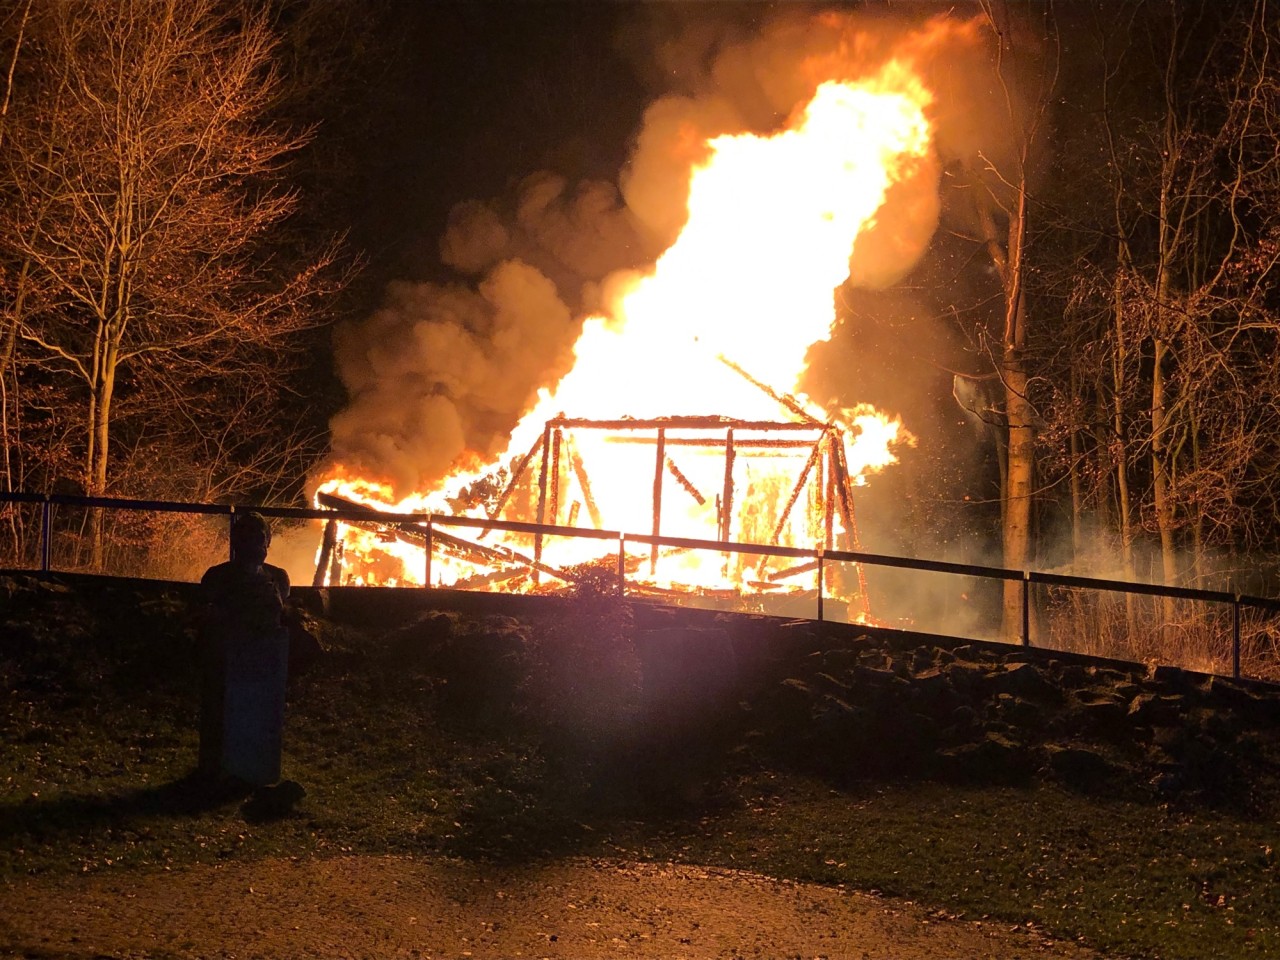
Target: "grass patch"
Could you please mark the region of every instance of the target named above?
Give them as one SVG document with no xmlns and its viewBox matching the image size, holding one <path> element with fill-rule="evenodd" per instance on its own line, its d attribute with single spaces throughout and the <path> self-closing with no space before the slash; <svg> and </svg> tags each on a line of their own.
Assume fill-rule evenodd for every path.
<svg viewBox="0 0 1280 960">
<path fill-rule="evenodd" d="M 941 908 L 949 915 L 1027 925 L 1124 955 L 1182 958 L 1273 956 L 1280 952 L 1280 869 L 1273 849 L 1274 825 L 1209 811 L 1193 811 L 1078 795 L 1055 787 L 959 787 L 928 783 L 867 784 L 840 792 L 819 783 L 767 772 L 737 783 L 734 804 L 648 847 L 652 855 L 747 868 L 786 877 L 879 892 Z"/>
</svg>

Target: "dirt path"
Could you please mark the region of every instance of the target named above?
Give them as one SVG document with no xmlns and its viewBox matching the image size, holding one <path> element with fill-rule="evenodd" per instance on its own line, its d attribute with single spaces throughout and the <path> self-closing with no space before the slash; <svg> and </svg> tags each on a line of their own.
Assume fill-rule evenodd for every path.
<svg viewBox="0 0 1280 960">
<path fill-rule="evenodd" d="M 1096 955 L 1069 943 L 1052 943 L 1031 932 L 998 925 L 933 918 L 915 906 L 820 886 L 778 881 L 745 872 L 687 866 L 575 860 L 528 868 L 502 868 L 395 857 L 347 857 L 329 859 L 256 861 L 162 872 L 99 873 L 81 878 L 23 880 L 0 888 L 0 955 L 41 958 L 250 957 L 597 958 L 873 958 L 879 960 L 975 960 L 979 958 L 1090 958 Z"/>
</svg>

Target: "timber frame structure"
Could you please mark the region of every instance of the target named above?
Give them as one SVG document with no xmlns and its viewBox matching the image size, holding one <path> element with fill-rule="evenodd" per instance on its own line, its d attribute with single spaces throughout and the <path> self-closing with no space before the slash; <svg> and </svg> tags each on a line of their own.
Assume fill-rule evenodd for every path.
<svg viewBox="0 0 1280 960">
<path fill-rule="evenodd" d="M 489 521 L 498 521 L 522 483 L 536 470 L 536 510 L 533 527 L 579 526 L 579 501 L 567 506 L 561 502 L 561 490 L 570 472 L 577 481 L 591 529 L 603 530 L 605 522 L 594 499 L 588 468 L 572 439 L 576 431 L 603 431 L 611 442 L 653 446 L 651 529 L 647 532 L 655 538 L 663 536 L 664 479 L 668 476 L 700 506 L 714 496 L 718 507 L 717 542 L 733 541 L 734 506 L 737 496 L 733 467 L 741 451 L 789 453 L 806 456 L 766 545 L 777 546 L 807 484 L 812 486 L 810 502 L 825 551 L 837 550 L 837 516 L 854 550 L 860 550 L 843 430 L 808 417 L 794 421 L 741 420 L 715 416 L 676 416 L 647 419 L 587 419 L 560 416 L 548 421 L 530 449 L 515 461 L 511 474 L 487 515 Z M 528 575 L 536 584 L 544 574 L 570 584 L 576 577 L 543 561 L 543 532 L 534 532 L 531 556 L 501 545 L 484 543 L 492 528 L 481 525 L 474 540 L 433 531 L 434 547 L 473 564 L 502 568 L 515 563 L 517 570 L 497 570 L 467 582 L 470 587 Z M 720 449 L 723 462 L 722 481 L 716 491 L 698 490 L 671 456 L 679 448 Z M 768 557 L 761 557 L 755 587 L 766 589 L 816 570 L 815 561 L 767 571 Z M 421 524 L 379 523 L 371 519 L 368 524 L 345 520 L 341 522 L 380 529 L 426 549 L 429 541 Z M 316 578 L 329 567 L 328 582 L 334 582 L 335 560 L 340 564 L 335 521 L 329 521 Z M 651 545 L 647 565 L 639 557 L 629 557 L 630 572 L 641 575 L 644 565 L 651 576 L 656 571 L 661 548 Z M 861 564 L 856 565 L 863 616 L 869 616 L 865 573 Z M 348 509 L 357 504 L 331 494 L 320 494 L 320 505 Z"/>
<path fill-rule="evenodd" d="M 558 416 L 548 421 L 528 451 L 514 461 L 511 474 L 486 516 L 495 523 L 536 465 L 536 503 L 531 556 L 504 545 L 482 543 L 492 529 L 481 521 L 475 540 L 428 530 L 423 524 L 346 521 L 424 547 L 428 572 L 432 549 L 439 549 L 469 563 L 493 569 L 466 581 L 463 587 L 479 587 L 526 576 L 536 585 L 544 574 L 570 585 L 577 580 L 575 573 L 543 562 L 543 528 L 579 528 L 579 505 L 586 508 L 591 530 L 604 530 L 605 521 L 594 498 L 588 469 L 572 438 L 577 431 L 603 431 L 611 442 L 645 445 L 654 447 L 650 536 L 663 537 L 664 478 L 668 475 L 701 507 L 713 496 L 717 506 L 716 542 L 732 542 L 736 488 L 733 468 L 741 451 L 808 454 L 765 546 L 777 547 L 807 484 L 813 484 L 809 502 L 811 528 L 821 530 L 820 549 L 837 550 L 837 517 L 854 551 L 862 551 L 855 518 L 851 479 L 846 459 L 844 431 L 836 424 L 813 417 L 795 397 L 774 390 L 722 355 L 720 362 L 765 394 L 793 417 L 789 420 L 752 420 L 715 416 L 597 419 Z M 699 490 L 670 455 L 679 448 L 722 449 L 723 479 L 716 491 Z M 762 592 L 779 589 L 787 580 L 817 571 L 816 560 L 769 571 L 770 556 L 762 555 L 751 587 Z M 341 546 L 334 521 L 328 521 L 315 582 L 337 582 L 340 576 Z M 871 619 L 864 565 L 856 563 L 862 617 Z M 561 489 L 571 473 L 583 497 L 566 508 L 561 502 Z M 642 574 L 643 558 L 632 554 L 618 559 L 618 573 Z M 320 494 L 319 505 L 348 509 L 359 505 L 331 494 Z M 660 555 L 659 543 L 651 544 L 647 572 L 655 575 Z M 649 586 L 653 592 L 669 595 L 672 591 Z"/>
</svg>

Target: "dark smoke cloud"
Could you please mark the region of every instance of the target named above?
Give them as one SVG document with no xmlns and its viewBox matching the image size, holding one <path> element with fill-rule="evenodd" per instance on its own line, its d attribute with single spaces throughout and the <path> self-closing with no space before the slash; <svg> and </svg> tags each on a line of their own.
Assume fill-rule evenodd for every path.
<svg viewBox="0 0 1280 960">
<path fill-rule="evenodd" d="M 399 494 L 429 487 L 469 453 L 485 459 L 503 450 L 509 432 L 548 377 L 557 379 L 569 369 L 578 328 L 554 286 L 543 274 L 518 260 L 500 262 L 474 290 L 460 285 L 392 283 L 383 306 L 364 323 L 341 330 L 336 339 L 336 360 L 353 402 L 331 421 L 333 449 L 340 462 L 352 471 L 390 482 Z"/>
<path fill-rule="evenodd" d="M 616 185 L 600 181 L 585 181 L 573 187 L 564 176 L 545 170 L 523 179 L 514 200 L 464 201 L 453 208 L 440 248 L 443 262 L 465 274 L 480 275 L 502 261 L 518 258 L 553 278 L 570 299 L 576 297 L 573 286 L 645 260 L 659 252 L 641 241 L 633 212 L 621 203 Z"/>
</svg>

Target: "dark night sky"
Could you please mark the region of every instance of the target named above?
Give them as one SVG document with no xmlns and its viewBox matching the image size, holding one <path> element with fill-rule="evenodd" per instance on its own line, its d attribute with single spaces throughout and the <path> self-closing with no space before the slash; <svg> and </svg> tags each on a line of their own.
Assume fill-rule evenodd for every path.
<svg viewBox="0 0 1280 960">
<path fill-rule="evenodd" d="M 437 244 L 450 208 L 460 200 L 489 198 L 507 191 L 514 181 L 546 166 L 572 177 L 615 178 L 626 157 L 628 143 L 649 97 L 632 66 L 620 52 L 620 33 L 638 12 L 633 4 L 581 2 L 446 2 L 426 4 L 397 20 L 401 48 L 389 87 L 375 98 L 375 114 L 382 118 L 377 136 L 365 145 L 363 162 L 369 165 L 367 221 L 356 226 L 380 262 L 379 270 L 423 279 L 439 273 Z"/>
</svg>

